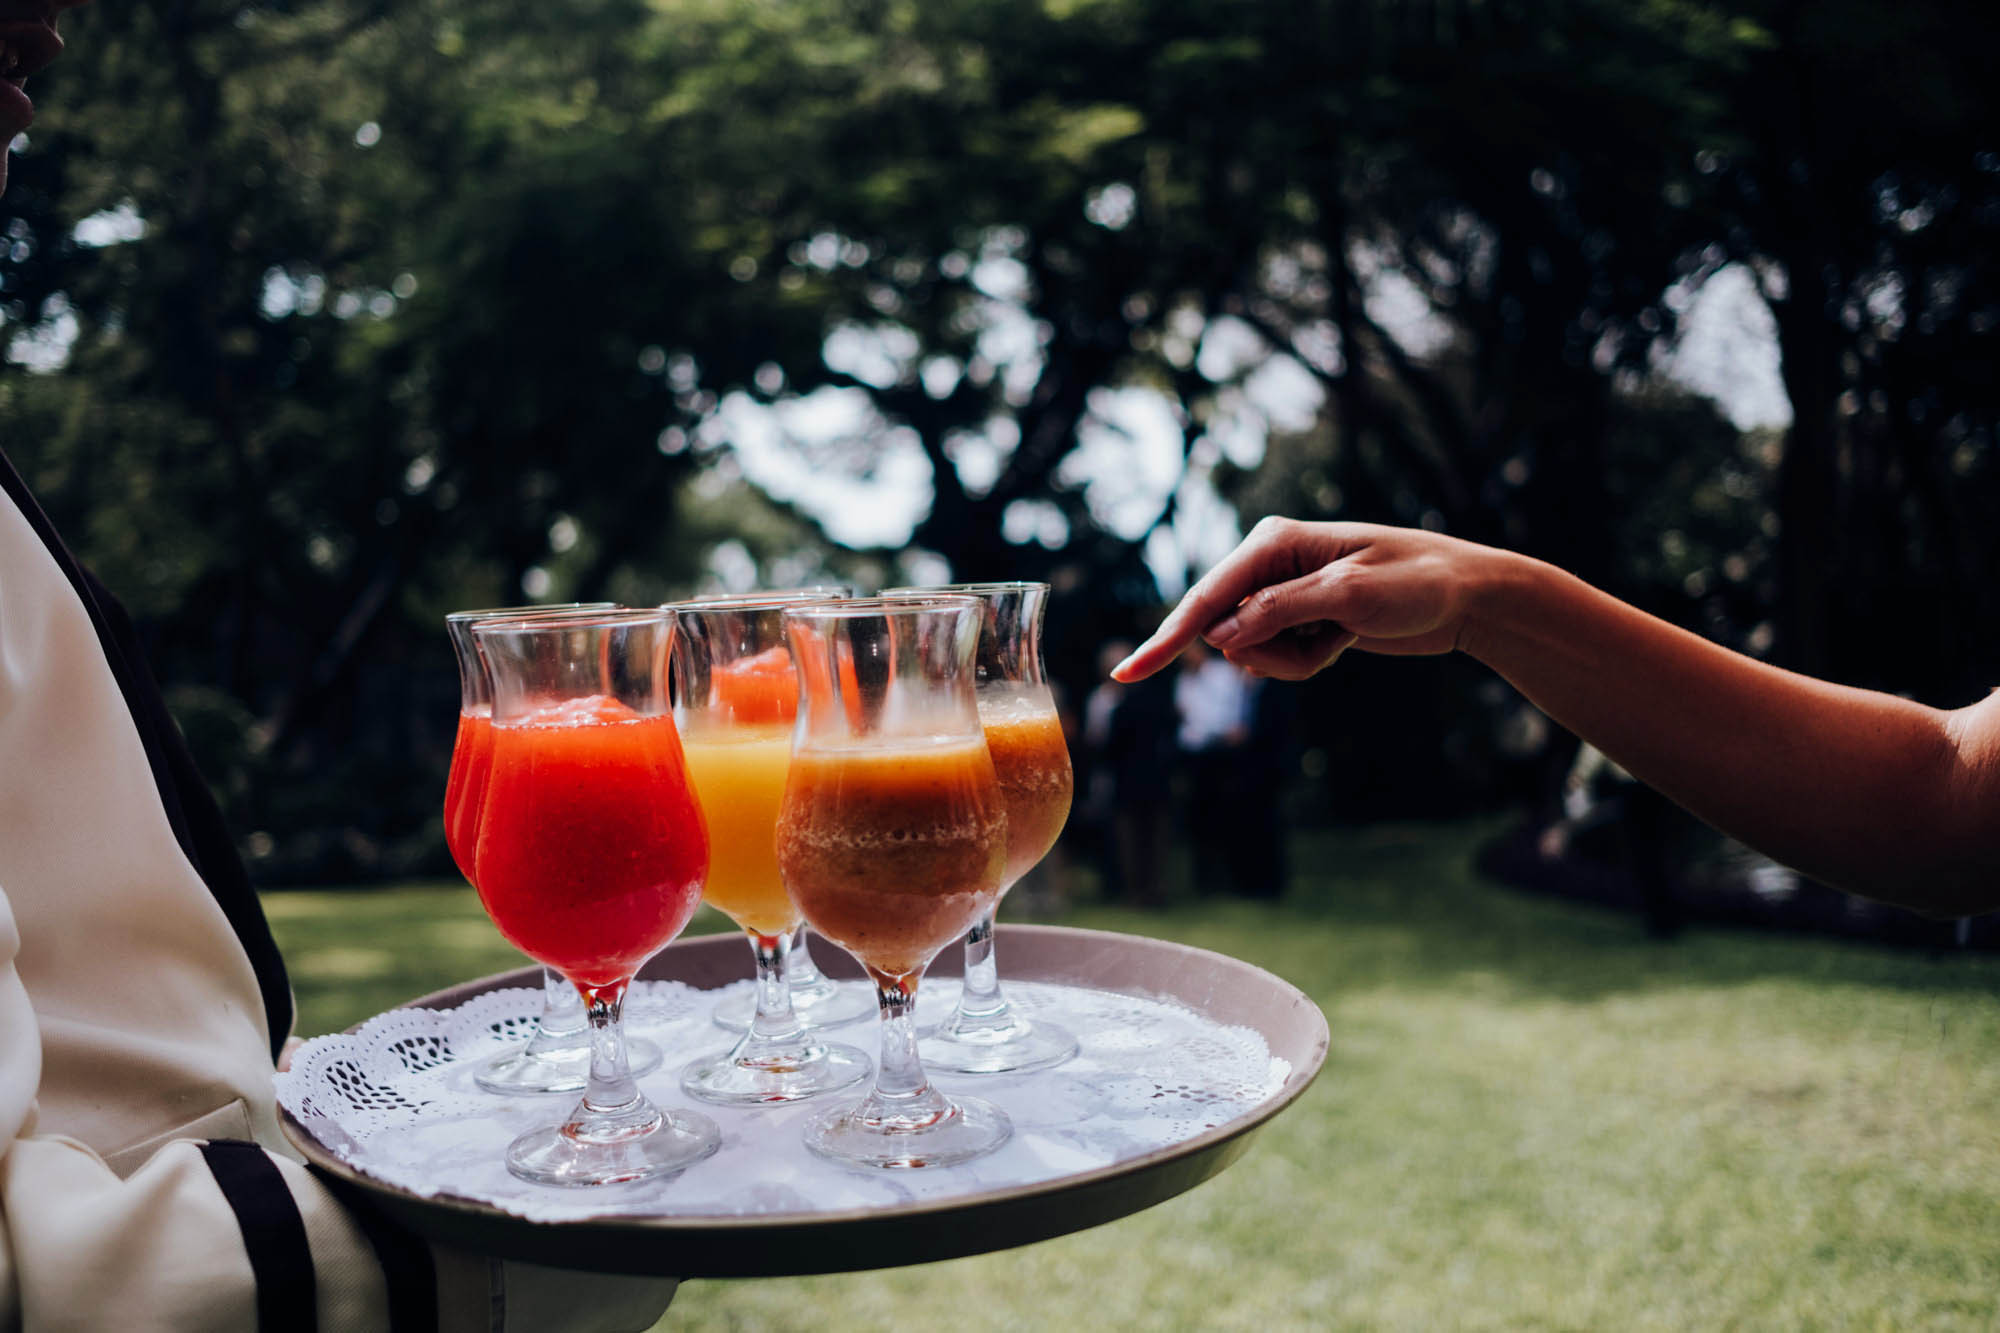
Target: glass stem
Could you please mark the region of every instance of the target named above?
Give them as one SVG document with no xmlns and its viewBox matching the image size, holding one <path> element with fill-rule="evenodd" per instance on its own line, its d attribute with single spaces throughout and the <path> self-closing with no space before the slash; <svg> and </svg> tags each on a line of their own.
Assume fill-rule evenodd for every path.
<svg viewBox="0 0 2000 1333">
<path fill-rule="evenodd" d="M 790 934 L 772 936 L 748 932 L 755 957 L 756 979 L 756 1009 L 749 1035 L 750 1042 L 794 1041 L 803 1032 L 793 1008 L 788 962 L 792 955 L 792 938 Z"/>
<path fill-rule="evenodd" d="M 908 1103 L 924 1098 L 931 1093 L 918 1053 L 914 1017 L 917 989 L 922 973 L 918 972 L 902 976 L 875 975 L 880 1009 L 880 1056 L 874 1088 L 869 1097 L 870 1102 Z"/>
<path fill-rule="evenodd" d="M 612 1114 L 627 1110 L 640 1101 L 641 1095 L 630 1071 L 622 1024 L 622 1004 L 629 978 L 601 987 L 581 987 L 591 1032 L 591 1059 L 588 1083 L 582 1099 L 582 1111 L 593 1114 Z"/>
<path fill-rule="evenodd" d="M 535 1033 L 529 1040 L 527 1054 L 538 1057 L 554 1050 L 569 1050 L 581 1046 L 589 1022 L 581 995 L 570 982 L 554 969 L 543 967 L 544 1002 Z"/>
<path fill-rule="evenodd" d="M 957 1016 L 968 1018 L 989 1018 L 1002 1014 L 1008 1007 L 1000 989 L 995 952 L 995 916 L 989 912 L 967 933 L 964 943 L 963 986 Z"/>
<path fill-rule="evenodd" d="M 823 979 L 813 959 L 807 944 L 806 927 L 801 925 L 792 936 L 788 972 L 791 984 L 799 988 L 810 988 L 819 984 Z"/>
</svg>

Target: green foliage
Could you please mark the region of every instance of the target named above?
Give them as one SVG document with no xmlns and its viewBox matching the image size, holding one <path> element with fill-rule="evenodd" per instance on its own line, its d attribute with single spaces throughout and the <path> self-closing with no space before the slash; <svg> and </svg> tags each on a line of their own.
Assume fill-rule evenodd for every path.
<svg viewBox="0 0 2000 1333">
<path fill-rule="evenodd" d="M 716 577 L 717 548 L 761 577 L 907 575 L 912 551 L 842 551 L 825 533 L 825 486 L 929 475 L 911 544 L 964 576 L 1051 577 L 1079 601 L 1053 667 L 1080 694 L 1101 633 L 1141 628 L 1167 574 L 1216 555 L 1210 483 L 1234 492 L 1244 519 L 1268 510 L 1435 525 L 1540 553 L 1744 644 L 1765 624 L 1784 659 L 1958 703 L 2000 650 L 1991 579 L 1995 490 L 1996 189 L 1986 17 L 1961 30 L 1954 6 L 1572 1 L 1559 6 L 1328 0 L 1293 5 L 999 0 L 586 0 L 582 3 L 138 0 L 67 14 L 71 52 L 35 83 L 43 111 L 1 211 L 0 291 L 16 353 L 44 356 L 0 381 L 9 448 L 76 547 L 140 615 L 164 678 L 234 700 L 243 741 L 207 746 L 238 829 L 269 834 L 265 878 L 442 867 L 434 817 L 453 710 L 443 610 L 565 596 L 671 597 Z M 1777 315 L 1796 425 L 1775 457 L 1652 386 L 1692 290 L 1726 263 L 1746 264 Z M 855 429 L 783 442 L 794 491 L 760 495 L 732 411 L 863 403 Z M 1918 653 L 1873 628 L 1911 598 L 1932 598 L 1946 627 Z M 1310 427 L 1270 420 L 1273 373 Z M 1123 390 L 1157 409 L 1141 429 L 1119 415 Z M 1714 503 L 1726 464 L 1757 487 Z M 1423 685 L 1381 713 L 1432 707 Z"/>
</svg>

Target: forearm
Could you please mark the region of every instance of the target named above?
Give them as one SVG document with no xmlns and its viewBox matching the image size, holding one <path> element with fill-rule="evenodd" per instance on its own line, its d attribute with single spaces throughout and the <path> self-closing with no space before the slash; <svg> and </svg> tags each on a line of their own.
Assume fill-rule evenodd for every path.
<svg viewBox="0 0 2000 1333">
<path fill-rule="evenodd" d="M 1725 832 L 1820 881 L 1863 895 L 1940 915 L 1983 910 L 2000 901 L 2000 857 L 1985 771 L 1961 749 L 1949 714 L 1892 696 L 1834 685 L 1759 663 L 1645 614 L 1546 564 L 1495 551 L 1472 579 L 1460 648 L 1495 669 L 1552 718 L 1602 750 L 1627 770 Z"/>
</svg>

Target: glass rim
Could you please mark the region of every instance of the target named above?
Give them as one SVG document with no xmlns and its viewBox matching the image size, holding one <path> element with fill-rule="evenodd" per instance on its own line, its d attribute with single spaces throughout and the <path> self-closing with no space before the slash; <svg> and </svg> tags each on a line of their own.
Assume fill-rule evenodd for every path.
<svg viewBox="0 0 2000 1333">
<path fill-rule="evenodd" d="M 807 602 L 783 608 L 786 618 L 821 620 L 852 619 L 945 610 L 977 610 L 980 605 L 979 599 L 971 595 L 942 594 L 934 596 L 881 596 L 848 598 L 824 602 Z"/>
<path fill-rule="evenodd" d="M 614 607 L 601 610 L 580 609 L 537 616 L 505 617 L 473 623 L 474 635 L 495 636 L 500 634 L 584 628 L 616 628 L 656 624 L 674 626 L 674 614 L 662 608 Z"/>
<path fill-rule="evenodd" d="M 972 595 L 993 592 L 1020 592 L 1033 590 L 1050 591 L 1053 585 L 1045 581 L 1033 580 L 998 580 L 922 585 L 902 585 L 881 590 L 878 596 L 900 598 L 933 594 Z"/>
<path fill-rule="evenodd" d="M 851 597 L 851 585 L 844 583 L 797 584 L 790 587 L 762 589 L 751 589 L 738 593 L 727 592 L 696 595 L 661 604 L 669 606 L 698 605 L 733 601 L 746 598 L 776 598 L 825 599 Z"/>
<path fill-rule="evenodd" d="M 519 620 L 579 613 L 591 613 L 619 609 L 620 604 L 612 601 L 595 601 L 543 604 L 526 604 L 519 606 L 464 610 L 447 613 L 444 618 L 448 625 L 489 620 Z"/>
<path fill-rule="evenodd" d="M 780 591 L 769 593 L 728 594 L 663 603 L 659 609 L 677 614 L 774 609 L 797 605 L 819 605 L 851 599 L 845 594 L 832 592 L 810 593 L 799 591 Z"/>
</svg>

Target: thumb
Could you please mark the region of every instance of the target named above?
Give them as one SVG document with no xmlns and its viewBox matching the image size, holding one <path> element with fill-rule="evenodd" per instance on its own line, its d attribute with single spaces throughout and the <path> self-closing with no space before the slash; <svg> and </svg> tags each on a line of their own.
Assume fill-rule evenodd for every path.
<svg viewBox="0 0 2000 1333">
<path fill-rule="evenodd" d="M 1290 681 L 1303 680 L 1326 668 L 1357 641 L 1357 636 L 1330 622 L 1320 621 L 1292 627 L 1256 645 L 1223 650 L 1225 658 L 1255 675 Z"/>
</svg>

